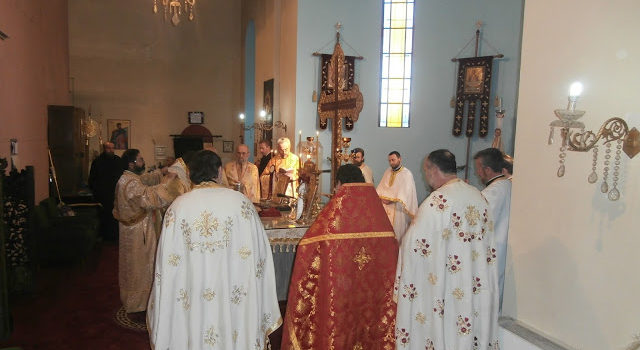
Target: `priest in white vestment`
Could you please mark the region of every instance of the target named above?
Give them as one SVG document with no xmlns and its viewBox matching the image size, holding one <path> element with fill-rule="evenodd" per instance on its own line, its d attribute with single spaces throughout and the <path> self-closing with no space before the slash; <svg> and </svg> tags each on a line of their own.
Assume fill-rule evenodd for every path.
<svg viewBox="0 0 640 350">
<path fill-rule="evenodd" d="M 390 167 L 385 172 L 381 180 L 376 189 L 378 194 L 381 199 L 389 220 L 393 226 L 396 237 L 400 242 L 418 208 L 417 197 L 414 179 L 410 170 L 402 166 L 400 154 L 395 150 L 389 154 L 388 159 Z"/>
<path fill-rule="evenodd" d="M 510 203 L 512 182 L 508 178 L 502 171 L 509 166 L 505 160 L 505 156 L 499 149 L 493 148 L 489 148 L 480 151 L 474 155 L 476 174 L 486 187 L 481 191 L 490 206 L 490 212 L 494 220 L 494 226 L 496 246 L 498 254 L 498 261 L 497 268 L 498 274 L 500 299 L 500 311 L 502 306 L 507 250 L 510 210 Z"/>
<path fill-rule="evenodd" d="M 353 154 L 352 159 L 353 164 L 359 167 L 364 177 L 366 183 L 374 184 L 374 180 L 373 173 L 371 169 L 364 161 L 364 150 L 361 148 L 355 148 L 350 152 Z"/>
<path fill-rule="evenodd" d="M 247 145 L 243 144 L 239 144 L 236 149 L 236 160 L 224 164 L 224 173 L 230 187 L 235 188 L 239 187 L 240 192 L 244 194 L 254 203 L 260 203 L 260 192 L 258 168 L 252 163 L 248 162 L 249 154 L 249 149 Z"/>
<path fill-rule="evenodd" d="M 455 156 L 446 150 L 437 150 L 428 155 L 424 165 L 426 180 L 433 191 L 421 205 L 401 244 L 394 294 L 398 304 L 396 323 L 396 349 L 410 350 L 439 349 L 461 349 L 498 350 L 498 311 L 497 258 L 492 220 L 487 202 L 476 188 L 457 178 Z"/>
<path fill-rule="evenodd" d="M 218 185 L 214 181 L 221 166 L 221 160 L 214 152 L 204 150 L 197 153 L 189 164 L 193 189 L 175 200 L 166 213 L 156 258 L 155 276 L 147 313 L 147 321 L 152 349 L 265 349 L 268 335 L 278 328 L 282 322 L 277 299 L 274 269 L 270 245 L 262 224 L 251 202 L 241 193 Z"/>
</svg>

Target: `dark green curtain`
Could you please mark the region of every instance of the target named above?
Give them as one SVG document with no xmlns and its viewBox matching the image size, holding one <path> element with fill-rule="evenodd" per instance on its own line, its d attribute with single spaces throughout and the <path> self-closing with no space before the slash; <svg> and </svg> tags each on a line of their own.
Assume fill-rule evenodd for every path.
<svg viewBox="0 0 640 350">
<path fill-rule="evenodd" d="M 0 340 L 3 340 L 9 337 L 11 329 L 10 315 L 8 301 L 7 265 L 5 247 L 6 233 L 3 216 L 4 214 L 4 210 L 0 210 Z M 3 184 L 4 178 L 4 169 L 2 169 L 2 173 L 0 177 L 0 209 L 4 208 Z"/>
</svg>

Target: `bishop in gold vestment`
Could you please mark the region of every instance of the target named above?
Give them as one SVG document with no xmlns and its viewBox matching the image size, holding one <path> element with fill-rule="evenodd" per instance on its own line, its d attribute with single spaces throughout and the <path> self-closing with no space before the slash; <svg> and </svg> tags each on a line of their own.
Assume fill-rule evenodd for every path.
<svg viewBox="0 0 640 350">
<path fill-rule="evenodd" d="M 290 152 L 290 142 L 288 138 L 280 138 L 278 141 L 278 152 L 268 163 L 260 178 L 261 186 L 270 188 L 270 198 L 276 199 L 278 193 L 283 193 L 288 196 L 297 197 L 297 188 L 298 172 L 300 165 L 300 161 L 297 155 Z M 286 183 L 285 189 L 279 188 L 278 184 Z"/>
</svg>

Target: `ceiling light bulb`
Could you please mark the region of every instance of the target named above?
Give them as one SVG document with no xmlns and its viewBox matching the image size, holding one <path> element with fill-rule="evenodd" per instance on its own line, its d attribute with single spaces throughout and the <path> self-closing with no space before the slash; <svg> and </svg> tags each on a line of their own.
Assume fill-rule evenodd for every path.
<svg viewBox="0 0 640 350">
<path fill-rule="evenodd" d="M 570 89 L 569 96 L 572 97 L 579 97 L 581 94 L 583 90 L 583 85 L 579 82 L 575 82 L 571 84 Z"/>
</svg>

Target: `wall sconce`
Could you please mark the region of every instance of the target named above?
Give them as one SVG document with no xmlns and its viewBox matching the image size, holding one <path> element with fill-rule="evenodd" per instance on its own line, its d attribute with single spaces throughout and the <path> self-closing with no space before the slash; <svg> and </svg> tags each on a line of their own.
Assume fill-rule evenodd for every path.
<svg viewBox="0 0 640 350">
<path fill-rule="evenodd" d="M 254 129 L 262 131 L 270 131 L 274 129 L 282 129 L 286 133 L 287 128 L 286 124 L 281 121 L 277 121 L 273 123 L 261 122 L 257 122 L 250 125 L 243 125 L 242 128 L 245 132 L 249 130 Z M 244 123 L 245 119 L 245 113 L 240 113 L 238 117 L 241 123 Z M 259 113 L 263 120 L 267 113 L 263 110 Z"/>
<path fill-rule="evenodd" d="M 629 158 L 633 158 L 640 150 L 640 133 L 635 127 L 630 130 L 626 122 L 617 116 L 605 121 L 596 133 L 590 130 L 585 131 L 585 124 L 577 120 L 584 115 L 586 111 L 576 110 L 576 104 L 583 88 L 581 83 L 575 82 L 570 86 L 569 101 L 567 109 L 556 109 L 554 112 L 558 119 L 550 123 L 550 131 L 548 145 L 553 143 L 555 127 L 560 128 L 561 142 L 559 161 L 560 165 L 557 172 L 558 178 L 565 175 L 565 165 L 566 151 L 588 152 L 592 150 L 593 154 L 592 171 L 587 177 L 587 181 L 592 184 L 598 181 L 596 170 L 599 143 L 605 147 L 605 152 L 602 184 L 600 188 L 602 193 L 606 193 L 611 202 L 620 199 L 620 193 L 617 187 L 621 162 L 621 151 L 625 152 Z M 608 177 L 611 163 L 613 166 L 612 187 L 609 189 Z M 614 140 L 617 144 L 615 154 L 612 161 L 611 148 Z"/>
</svg>

